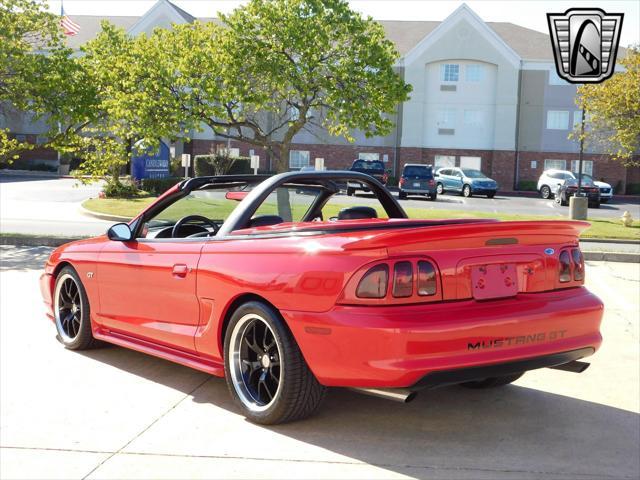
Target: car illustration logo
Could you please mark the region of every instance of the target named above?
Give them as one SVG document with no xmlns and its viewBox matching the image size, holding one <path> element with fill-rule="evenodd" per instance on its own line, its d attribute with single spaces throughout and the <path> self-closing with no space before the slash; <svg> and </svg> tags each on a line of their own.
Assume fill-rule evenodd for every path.
<svg viewBox="0 0 640 480">
<path fill-rule="evenodd" d="M 567 10 L 564 14 L 558 13 L 548 13 L 547 17 L 555 59 L 556 69 L 559 76 L 570 83 L 599 83 L 611 77 L 614 70 L 622 23 L 624 14 L 608 14 L 600 9 L 575 8 Z"/>
<path fill-rule="evenodd" d="M 545 254 L 548 255 L 553 255 L 555 252 L 556 251 L 552 248 L 546 248 L 544 251 Z"/>
</svg>

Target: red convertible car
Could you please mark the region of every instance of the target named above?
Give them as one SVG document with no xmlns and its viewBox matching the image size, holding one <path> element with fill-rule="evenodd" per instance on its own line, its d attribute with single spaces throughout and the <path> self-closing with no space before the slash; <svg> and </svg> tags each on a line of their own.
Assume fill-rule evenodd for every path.
<svg viewBox="0 0 640 480">
<path fill-rule="evenodd" d="M 578 360 L 594 353 L 602 341 L 599 329 L 603 311 L 602 302 L 584 287 L 585 269 L 577 238 L 588 223 L 564 221 L 508 222 L 480 219 L 411 220 L 391 194 L 374 178 L 358 172 L 296 172 L 272 176 L 226 176 L 189 178 L 166 192 L 129 223 L 115 224 L 105 236 L 69 243 L 53 251 L 41 279 L 41 291 L 60 340 L 68 349 L 88 349 L 103 341 L 138 350 L 226 378 L 229 390 L 244 414 L 253 421 L 270 425 L 302 418 L 316 410 L 329 386 L 350 387 L 368 393 L 402 401 L 411 400 L 419 390 L 454 384 L 478 388 L 509 384 L 528 370 L 549 367 L 579 373 L 589 365 Z M 378 204 L 357 206 L 340 192 L 340 185 L 356 181 L 367 185 Z"/>
</svg>

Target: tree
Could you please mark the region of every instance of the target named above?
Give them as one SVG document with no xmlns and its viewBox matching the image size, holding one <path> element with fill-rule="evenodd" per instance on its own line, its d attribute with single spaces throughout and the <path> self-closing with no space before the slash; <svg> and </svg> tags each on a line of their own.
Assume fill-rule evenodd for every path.
<svg viewBox="0 0 640 480">
<path fill-rule="evenodd" d="M 392 43 L 386 39 L 381 25 L 351 10 L 345 0 L 252 0 L 229 15 L 221 15 L 223 25 L 195 23 L 177 26 L 172 30 L 158 29 L 149 37 L 138 36 L 133 47 L 130 68 L 117 70 L 123 77 L 115 95 L 120 110 L 137 132 L 150 139 L 161 136 L 186 137 L 191 129 L 200 130 L 204 124 L 221 137 L 242 141 L 267 150 L 275 158 L 276 171 L 288 170 L 289 149 L 295 135 L 305 128 L 321 127 L 350 139 L 350 130 L 360 129 L 368 136 L 388 134 L 393 125 L 389 117 L 408 96 L 410 88 L 394 70 L 394 65 L 399 56 Z"/>
<path fill-rule="evenodd" d="M 33 121 L 44 119 L 50 130 L 44 134 L 48 139 L 41 147 L 65 148 L 75 142 L 75 138 L 93 119 L 95 92 L 77 61 L 73 56 L 73 51 L 65 46 L 59 23 L 59 17 L 48 12 L 45 3 L 33 0 L 0 0 L 0 116 L 6 117 L 11 113 L 29 112 Z M 12 160 L 22 151 L 33 148 L 30 144 L 9 138 L 6 128 L 0 136 L 0 160 Z"/>
<path fill-rule="evenodd" d="M 585 141 L 602 145 L 607 153 L 627 166 L 636 166 L 640 163 L 632 157 L 640 148 L 640 47 L 636 46 L 627 49 L 626 57 L 619 61 L 626 71 L 614 74 L 611 78 L 600 84 L 586 84 L 579 87 L 576 102 L 580 108 L 584 108 L 587 113 L 586 118 Z"/>
</svg>

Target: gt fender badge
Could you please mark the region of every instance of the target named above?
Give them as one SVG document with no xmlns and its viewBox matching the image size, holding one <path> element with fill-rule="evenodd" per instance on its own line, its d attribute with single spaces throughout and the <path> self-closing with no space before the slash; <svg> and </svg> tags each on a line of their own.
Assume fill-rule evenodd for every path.
<svg viewBox="0 0 640 480">
<path fill-rule="evenodd" d="M 545 254 L 548 255 L 553 255 L 555 252 L 556 251 L 552 248 L 546 248 L 544 251 Z"/>
<path fill-rule="evenodd" d="M 94 273 L 92 272 L 87 272 L 87 274 L 86 274 L 89 279 L 93 278 Z"/>
</svg>

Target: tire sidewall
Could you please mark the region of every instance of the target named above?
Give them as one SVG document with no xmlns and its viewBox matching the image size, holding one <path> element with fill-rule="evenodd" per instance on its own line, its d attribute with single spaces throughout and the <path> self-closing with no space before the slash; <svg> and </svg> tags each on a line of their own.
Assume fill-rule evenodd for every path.
<svg viewBox="0 0 640 480">
<path fill-rule="evenodd" d="M 444 188 L 442 184 L 440 183 L 438 183 L 436 187 L 436 194 L 443 194 L 444 192 Z"/>
<path fill-rule="evenodd" d="M 272 419 L 283 417 L 286 411 L 287 403 L 284 399 L 291 394 L 292 385 L 288 380 L 288 371 L 292 358 L 291 348 L 297 348 L 290 333 L 277 312 L 263 303 L 252 301 L 240 306 L 233 314 L 226 329 L 224 341 L 224 366 L 225 376 L 228 389 L 235 402 L 240 408 L 245 416 L 258 423 L 272 423 Z M 231 371 L 231 347 L 235 326 L 248 314 L 260 317 L 269 327 L 273 333 L 280 351 L 280 386 L 274 399 L 267 409 L 259 411 L 249 409 L 242 401 L 233 383 Z"/>
<path fill-rule="evenodd" d="M 76 270 L 69 266 L 65 266 L 59 273 L 56 279 L 54 290 L 54 311 L 55 325 L 59 340 L 67 349 L 83 349 L 92 339 L 92 330 L 90 310 L 90 305 L 85 288 Z M 75 282 L 79 291 L 81 310 L 81 317 L 79 331 L 75 338 L 71 339 L 65 338 L 64 332 L 60 332 L 61 327 L 57 318 L 59 286 L 64 279 L 71 277 Z"/>
<path fill-rule="evenodd" d="M 468 185 L 464 185 L 462 189 L 462 195 L 467 198 L 471 197 L 472 196 L 471 187 Z"/>
</svg>

